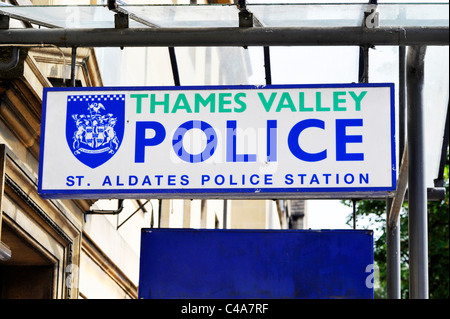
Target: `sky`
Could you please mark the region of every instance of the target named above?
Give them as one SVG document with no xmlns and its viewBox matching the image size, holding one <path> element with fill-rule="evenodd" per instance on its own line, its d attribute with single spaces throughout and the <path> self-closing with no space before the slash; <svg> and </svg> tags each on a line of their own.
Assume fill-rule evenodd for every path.
<svg viewBox="0 0 450 319">
<path fill-rule="evenodd" d="M 270 47 L 272 84 L 279 84 L 332 83 L 342 83 L 357 82 L 358 62 L 359 53 L 357 47 L 351 50 L 331 47 Z M 352 212 L 352 208 L 343 205 L 340 200 L 308 200 L 307 207 L 307 227 L 313 229 L 345 229 L 352 228 L 352 223 L 346 224 L 348 217 Z M 369 82 L 396 82 L 398 77 L 396 61 L 397 48 L 385 47 L 380 47 L 370 50 L 371 71 Z M 253 63 L 253 74 L 250 80 L 250 84 L 264 84 L 265 79 L 263 63 L 263 54 L 261 48 L 249 47 Z M 340 1 L 336 0 L 310 0 L 306 1 L 296 0 L 247 0 L 247 4 L 292 3 L 364 3 L 369 1 L 353 0 Z M 379 0 L 378 3 L 449 3 L 444 0 L 431 1 L 423 0 Z M 431 159 L 427 168 L 427 178 L 428 184 L 434 179 L 437 167 L 435 159 Z M 437 154 L 440 146 L 437 139 L 432 138 L 426 141 L 429 153 Z M 435 61 L 439 60 L 442 53 L 434 48 L 428 48 L 427 53 L 429 57 L 436 55 Z M 441 100 L 436 101 L 433 105 L 447 104 L 448 94 Z M 357 227 L 367 227 L 367 222 L 357 220 Z M 428 73 L 433 72 L 433 66 L 429 62 Z M 436 119 L 425 119 L 429 122 L 436 123 Z M 440 110 L 436 110 L 435 114 L 439 114 Z M 443 54 L 448 56 L 448 52 Z M 426 78 L 426 82 L 430 81 Z"/>
<path fill-rule="evenodd" d="M 342 204 L 340 200 L 307 200 L 307 222 L 306 227 L 313 229 L 348 229 L 352 228 L 352 225 L 347 225 L 346 222 L 347 218 L 352 212 L 352 208 L 346 206 Z"/>
</svg>

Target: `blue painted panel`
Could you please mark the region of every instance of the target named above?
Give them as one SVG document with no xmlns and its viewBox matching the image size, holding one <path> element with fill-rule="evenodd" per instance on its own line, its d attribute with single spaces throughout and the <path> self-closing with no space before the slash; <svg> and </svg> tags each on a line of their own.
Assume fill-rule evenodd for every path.
<svg viewBox="0 0 450 319">
<path fill-rule="evenodd" d="M 372 274 L 373 254 L 373 240 L 372 231 L 366 230 L 238 230 L 142 229 L 139 289 L 139 297 L 146 299 L 181 298 L 309 298 L 373 298 L 373 290 L 370 286 Z"/>
</svg>

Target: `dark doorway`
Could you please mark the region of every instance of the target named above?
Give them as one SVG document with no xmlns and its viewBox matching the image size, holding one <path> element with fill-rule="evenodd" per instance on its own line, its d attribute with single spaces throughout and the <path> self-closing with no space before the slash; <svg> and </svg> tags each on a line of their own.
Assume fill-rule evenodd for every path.
<svg viewBox="0 0 450 319">
<path fill-rule="evenodd" d="M 7 223 L 3 223 L 1 241 L 9 247 L 11 251 L 11 259 L 4 261 L 0 261 L 0 299 L 51 299 L 53 295 L 54 269 L 54 264 L 34 247 L 30 243 L 11 228 Z"/>
</svg>

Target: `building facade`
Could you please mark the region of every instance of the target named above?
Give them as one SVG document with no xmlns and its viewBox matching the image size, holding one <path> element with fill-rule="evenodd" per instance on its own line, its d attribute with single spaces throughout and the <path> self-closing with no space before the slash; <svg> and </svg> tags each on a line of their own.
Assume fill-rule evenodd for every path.
<svg viewBox="0 0 450 319">
<path fill-rule="evenodd" d="M 289 228 L 294 219 L 289 217 L 289 202 L 274 200 L 194 200 L 178 199 L 164 200 L 152 199 L 44 200 L 37 193 L 37 180 L 39 165 L 41 118 L 43 87 L 70 85 L 72 49 L 52 47 L 20 47 L 19 61 L 12 69 L 4 68 L 14 54 L 10 47 L 0 46 L 0 166 L 0 233 L 2 257 L 0 261 L 0 298 L 53 298 L 57 299 L 76 298 L 138 298 L 140 237 L 141 228 L 156 227 L 191 228 L 235 228 L 272 229 Z M 75 64 L 75 85 L 84 87 L 103 86 L 169 86 L 174 85 L 167 48 L 135 48 L 113 49 L 77 48 Z M 247 84 L 251 72 L 248 53 L 242 48 L 176 48 L 181 85 L 200 85 Z M 67 1 L 43 1 L 9 1 L 15 5 L 44 5 L 67 4 Z M 10 19 L 8 28 L 38 27 L 27 22 Z M 95 0 L 79 4 L 98 4 Z M 295 220 L 297 226 L 300 213 L 296 213 Z"/>
</svg>

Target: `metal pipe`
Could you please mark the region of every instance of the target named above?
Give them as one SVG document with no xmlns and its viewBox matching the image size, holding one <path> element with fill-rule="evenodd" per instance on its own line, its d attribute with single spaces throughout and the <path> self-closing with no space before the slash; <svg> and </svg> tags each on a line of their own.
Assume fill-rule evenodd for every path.
<svg viewBox="0 0 450 319">
<path fill-rule="evenodd" d="M 399 46 L 399 85 L 398 89 L 399 99 L 399 161 L 401 164 L 403 153 L 405 148 L 406 136 L 405 132 L 406 124 L 406 94 L 405 90 L 406 86 L 406 50 L 405 46 Z"/>
<path fill-rule="evenodd" d="M 71 66 L 71 87 L 75 87 L 76 79 L 76 62 L 77 52 L 76 54 L 77 48 L 75 47 L 72 48 Z M 64 71 L 65 73 L 65 70 Z"/>
<path fill-rule="evenodd" d="M 444 200 L 446 195 L 446 191 L 445 187 L 428 187 L 426 191 L 427 201 L 440 201 Z M 409 196 L 408 191 L 409 190 L 406 190 L 405 195 L 405 201 L 407 201 Z"/>
<path fill-rule="evenodd" d="M 400 232 L 399 213 L 403 203 L 406 190 L 408 177 L 407 172 L 407 145 L 405 146 L 406 137 L 405 134 L 405 117 L 406 99 L 405 90 L 406 84 L 405 53 L 406 51 L 404 46 L 399 46 L 399 87 L 398 91 L 399 97 L 399 163 L 401 163 L 397 188 L 396 195 L 394 199 L 388 198 L 386 202 L 386 267 L 387 299 L 401 299 L 401 275 L 400 252 Z"/>
<path fill-rule="evenodd" d="M 369 57 L 369 45 L 365 44 L 361 44 L 359 48 L 359 67 L 358 82 L 361 83 L 367 83 L 369 82 L 368 73 L 369 61 L 368 63 Z M 367 28 L 367 24 L 366 23 L 370 12 L 366 11 L 365 11 L 363 16 L 363 20 L 361 24 L 363 28 Z M 374 0 L 370 0 L 369 2 L 369 6 L 372 5 L 376 5 L 378 1 Z"/>
<path fill-rule="evenodd" d="M 142 204 L 130 215 L 120 224 L 118 225 L 116 229 L 118 230 L 123 224 L 124 224 L 139 211 L 151 200 L 148 200 Z"/>
<path fill-rule="evenodd" d="M 395 195 L 391 203 L 389 210 L 390 211 L 389 216 L 387 220 L 387 225 L 392 227 L 397 224 L 401 208 L 406 197 L 405 195 L 407 191 L 408 181 L 408 145 L 407 143 L 402 155 L 402 159 L 399 170 L 396 190 Z"/>
<path fill-rule="evenodd" d="M 322 46 L 371 45 L 448 45 L 449 33 L 449 27 L 384 27 L 374 28 L 352 27 L 271 27 L 243 28 L 230 27 L 226 28 L 134 28 L 116 29 L 112 28 L 82 29 L 16 29 L 0 30 L 1 44 L 29 45 L 34 44 L 52 44 L 61 47 L 159 47 L 184 46 Z"/>
<path fill-rule="evenodd" d="M 118 209 L 114 210 L 94 210 L 86 211 L 85 214 L 85 218 L 86 216 L 87 215 L 115 215 L 120 214 L 123 210 L 124 209 L 123 202 L 124 201 L 123 199 L 119 199 L 118 202 Z"/>
<path fill-rule="evenodd" d="M 270 48 L 268 46 L 264 46 L 263 51 L 264 49 L 264 61 L 265 73 L 266 85 L 270 85 L 272 84 L 271 69 L 270 52 Z"/>
<path fill-rule="evenodd" d="M 434 185 L 437 187 L 443 187 L 444 185 L 444 175 L 445 165 L 447 154 L 447 149 L 449 145 L 449 113 L 450 101 L 448 104 L 447 110 L 447 114 L 445 123 L 444 128 L 444 134 L 442 144 L 440 161 L 437 178 L 434 181 Z M 445 197 L 445 192 L 444 194 L 444 199 Z"/>
<path fill-rule="evenodd" d="M 424 136 L 424 112 L 423 101 L 424 67 L 424 59 L 426 50 L 426 46 L 413 46 L 408 48 L 407 63 L 407 118 L 408 152 L 409 212 L 409 259 L 410 273 L 409 277 L 410 285 L 409 290 L 411 299 L 428 299 L 428 236 L 427 229 L 428 225 L 427 218 L 427 191 L 425 179 Z"/>
<path fill-rule="evenodd" d="M 388 222 L 386 224 L 386 245 L 387 249 L 386 260 L 386 267 L 387 299 L 401 299 L 401 277 L 400 254 L 400 227 L 399 220 L 397 217 L 396 223 L 392 224 Z M 386 203 L 386 212 L 387 210 L 386 218 L 388 221 L 390 220 L 391 208 L 393 200 L 392 198 L 387 198 Z"/>
<path fill-rule="evenodd" d="M 359 47 L 359 71 L 358 82 L 361 83 L 368 83 L 369 81 L 369 46 L 365 45 Z"/>
<path fill-rule="evenodd" d="M 162 208 L 162 199 L 158 199 L 158 228 L 161 228 L 161 224 Z"/>
<path fill-rule="evenodd" d="M 8 71 L 17 66 L 19 61 L 19 52 L 20 52 L 18 47 L 12 47 L 11 57 L 9 61 L 3 63 L 2 61 L 0 64 L 0 71 Z"/>
<path fill-rule="evenodd" d="M 228 227 L 227 218 L 228 220 L 228 201 L 229 200 L 225 199 L 223 201 L 223 229 L 227 229 Z"/>
</svg>

